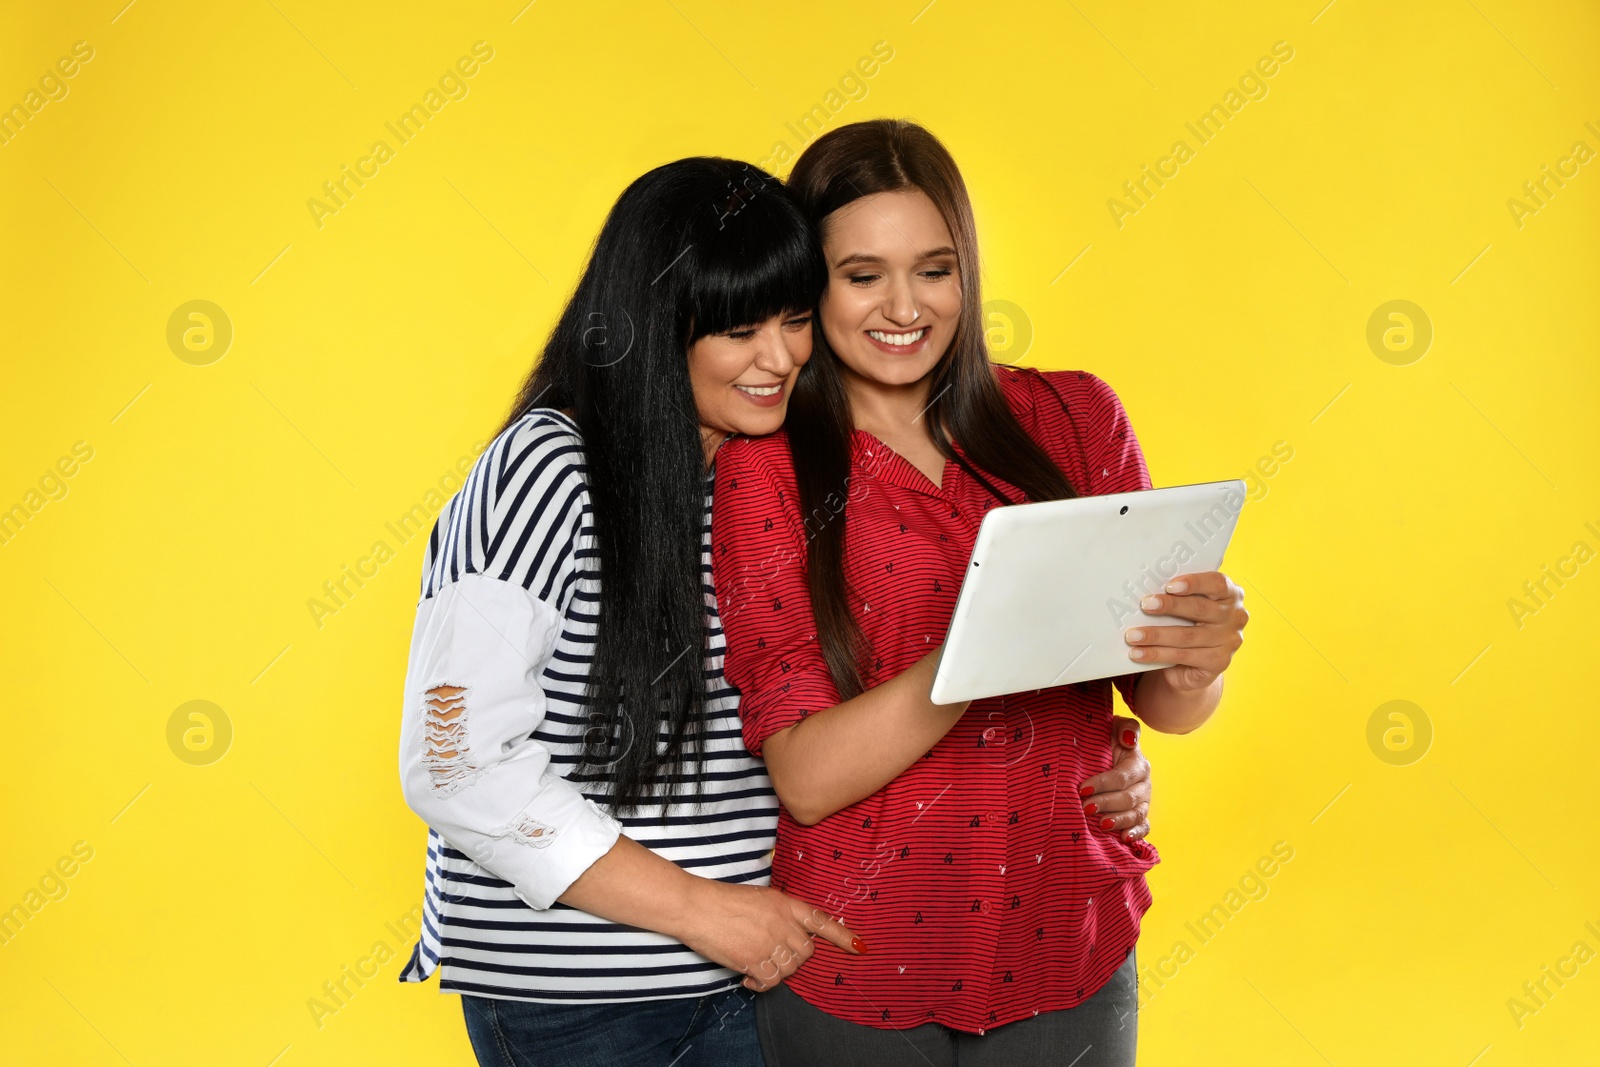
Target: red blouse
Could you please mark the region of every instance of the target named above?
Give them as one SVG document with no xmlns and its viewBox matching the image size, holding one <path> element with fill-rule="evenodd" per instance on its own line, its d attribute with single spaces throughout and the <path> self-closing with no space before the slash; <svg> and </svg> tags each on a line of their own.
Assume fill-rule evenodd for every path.
<svg viewBox="0 0 1600 1067">
<path fill-rule="evenodd" d="M 808 828 L 781 813 L 771 882 L 788 893 L 826 907 L 867 942 L 870 954 L 855 957 L 818 938 L 816 955 L 786 982 L 799 996 L 836 1017 L 880 1028 L 903 1029 L 931 1021 L 975 1034 L 1040 1012 L 1073 1007 L 1101 988 L 1134 947 L 1151 896 L 1142 874 L 1160 860 L 1154 847 L 1091 827 L 1077 792 L 1080 781 L 1111 766 L 1112 683 L 1130 699 L 1138 674 L 977 701 L 934 748 L 881 790 Z M 727 641 L 725 675 L 740 691 L 745 743 L 757 756 L 766 737 L 840 701 L 817 642 L 805 577 L 806 524 L 802 523 L 786 436 L 729 440 L 716 454 L 713 514 L 714 580 Z M 943 640 L 981 519 L 997 500 L 957 464 L 947 461 L 940 488 L 873 435 L 857 430 L 848 491 L 837 496 L 847 515 L 845 567 L 853 609 L 873 652 L 862 682 L 869 688 L 898 675 Z M 1084 495 L 1150 489 L 1144 457 L 1117 396 L 1101 379 L 1082 371 L 1035 372 L 996 368 L 1004 395 L 1023 426 Z M 1024 500 L 1021 490 L 983 471 L 1011 499 Z"/>
</svg>

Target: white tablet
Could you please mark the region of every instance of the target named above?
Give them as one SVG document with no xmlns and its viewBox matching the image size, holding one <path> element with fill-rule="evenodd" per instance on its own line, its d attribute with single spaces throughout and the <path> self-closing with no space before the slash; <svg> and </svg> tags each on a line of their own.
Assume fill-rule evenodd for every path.
<svg viewBox="0 0 1600 1067">
<path fill-rule="evenodd" d="M 1134 625 L 1186 626 L 1194 623 L 1174 616 L 1148 615 L 1138 608 L 1142 596 L 1158 592 L 1176 574 L 1219 570 L 1245 499 L 1245 482 L 1233 480 L 1001 507 L 990 510 L 982 522 L 951 621 L 930 698 L 938 704 L 1016 693 L 1160 668 L 1168 664 L 1132 661 L 1123 632 Z"/>
</svg>

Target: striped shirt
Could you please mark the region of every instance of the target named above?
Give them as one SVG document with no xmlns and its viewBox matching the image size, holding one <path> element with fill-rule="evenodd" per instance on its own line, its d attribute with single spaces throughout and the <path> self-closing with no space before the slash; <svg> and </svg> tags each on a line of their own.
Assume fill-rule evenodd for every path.
<svg viewBox="0 0 1600 1067">
<path fill-rule="evenodd" d="M 748 753 L 742 740 L 737 693 L 722 678 L 724 640 L 709 571 L 711 480 L 707 478 L 701 557 L 707 623 L 705 784 L 700 800 L 646 803 L 628 817 L 613 818 L 595 772 L 575 773 L 589 719 L 584 690 L 595 641 L 600 575 L 581 439 L 576 425 L 558 410 L 533 409 L 495 438 L 442 511 L 429 539 L 407 674 L 399 769 L 407 802 L 428 824 L 423 930 L 400 980 L 419 983 L 440 969 L 440 990 L 555 1003 L 639 1001 L 703 995 L 732 987 L 742 978 L 666 935 L 612 922 L 555 901 L 623 833 L 694 874 L 733 883 L 767 885 L 778 805 L 763 764 Z"/>
</svg>

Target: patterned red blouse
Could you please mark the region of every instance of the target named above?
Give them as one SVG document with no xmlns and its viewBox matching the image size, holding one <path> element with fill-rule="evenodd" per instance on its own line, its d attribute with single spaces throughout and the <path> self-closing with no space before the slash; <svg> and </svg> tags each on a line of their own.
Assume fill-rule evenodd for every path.
<svg viewBox="0 0 1600 1067">
<path fill-rule="evenodd" d="M 974 1034 L 1042 1012 L 1073 1007 L 1101 988 L 1134 947 L 1151 896 L 1143 875 L 1160 857 L 1144 840 L 1129 844 L 1089 823 L 1076 790 L 1081 780 L 1111 766 L 1112 683 L 1129 699 L 1138 674 L 973 702 L 961 720 L 930 752 L 878 792 L 809 827 L 780 814 L 772 884 L 829 910 L 864 938 L 871 952 L 855 957 L 818 938 L 815 956 L 786 982 L 802 998 L 839 1018 L 887 1030 L 934 1022 Z M 742 691 L 741 716 L 746 744 L 757 756 L 766 737 L 840 701 L 817 643 L 805 576 L 806 527 L 800 516 L 787 439 L 781 434 L 729 440 L 716 454 L 713 514 L 714 580 L 727 641 L 725 676 Z M 872 687 L 899 674 L 943 640 L 981 519 L 995 498 L 952 461 L 938 487 L 873 435 L 857 430 L 848 492 L 839 496 L 847 515 L 845 568 L 853 607 L 873 653 L 863 684 Z M 1004 395 L 1025 429 L 1049 453 L 1081 495 L 1150 489 L 1144 457 L 1115 392 L 1099 378 L 1082 371 L 1035 372 L 996 368 Z M 1024 500 L 1021 490 L 984 472 L 1010 499 Z"/>
</svg>

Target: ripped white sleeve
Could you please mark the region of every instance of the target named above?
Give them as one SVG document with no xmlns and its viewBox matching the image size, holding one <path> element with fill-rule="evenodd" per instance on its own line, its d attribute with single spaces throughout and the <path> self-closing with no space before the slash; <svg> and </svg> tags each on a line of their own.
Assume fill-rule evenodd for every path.
<svg viewBox="0 0 1600 1067">
<path fill-rule="evenodd" d="M 615 844 L 622 826 L 550 766 L 550 751 L 529 736 L 545 716 L 546 698 L 539 682 L 561 632 L 562 618 L 554 607 L 515 583 L 468 573 L 419 604 L 408 664 L 400 748 L 400 774 L 406 803 L 451 845 L 512 886 L 529 907 L 546 909 L 590 866 Z"/>
</svg>

